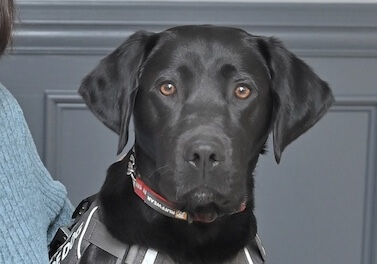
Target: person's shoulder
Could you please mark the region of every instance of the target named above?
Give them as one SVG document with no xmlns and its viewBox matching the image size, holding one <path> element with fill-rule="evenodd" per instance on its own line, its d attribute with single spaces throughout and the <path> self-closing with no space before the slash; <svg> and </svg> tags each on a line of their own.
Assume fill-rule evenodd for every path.
<svg viewBox="0 0 377 264">
<path fill-rule="evenodd" d="M 9 90 L 7 90 L 0 82 L 0 124 L 2 127 L 6 123 L 10 124 L 11 123 L 15 124 L 21 122 L 21 121 L 23 117 L 23 112 L 21 108 L 21 107 L 17 101 L 13 96 Z"/>
<path fill-rule="evenodd" d="M 5 86 L 3 86 L 0 82 L 0 108 L 8 107 L 12 105 L 17 105 L 18 107 L 18 104 L 16 100 L 11 93 L 7 90 Z"/>
<path fill-rule="evenodd" d="M 21 110 L 19 105 L 17 101 L 6 87 L 0 83 L 0 112 L 3 111 L 7 110 L 10 111 L 15 111 L 19 112 Z"/>
</svg>

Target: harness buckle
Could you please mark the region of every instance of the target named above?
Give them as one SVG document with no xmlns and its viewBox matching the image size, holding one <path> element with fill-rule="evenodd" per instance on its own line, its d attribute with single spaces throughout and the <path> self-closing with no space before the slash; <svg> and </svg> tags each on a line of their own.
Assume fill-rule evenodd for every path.
<svg viewBox="0 0 377 264">
<path fill-rule="evenodd" d="M 49 258 L 51 258 L 60 247 L 60 246 L 64 244 L 64 243 L 70 235 L 71 233 L 70 229 L 67 227 L 63 226 L 58 229 L 52 241 L 49 246 Z"/>
</svg>

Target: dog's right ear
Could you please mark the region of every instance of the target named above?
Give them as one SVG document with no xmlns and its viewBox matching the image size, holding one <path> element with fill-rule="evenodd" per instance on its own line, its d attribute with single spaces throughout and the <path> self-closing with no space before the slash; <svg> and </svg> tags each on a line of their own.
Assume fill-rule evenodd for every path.
<svg viewBox="0 0 377 264">
<path fill-rule="evenodd" d="M 157 34 L 140 31 L 132 35 L 113 52 L 102 60 L 93 71 L 88 74 L 83 80 L 78 92 L 84 99 L 87 105 L 97 118 L 113 131 L 119 135 L 118 154 L 122 151 L 126 144 L 128 139 L 128 127 L 137 91 L 139 70 L 141 66 L 148 54 L 153 48 L 157 40 Z"/>
</svg>

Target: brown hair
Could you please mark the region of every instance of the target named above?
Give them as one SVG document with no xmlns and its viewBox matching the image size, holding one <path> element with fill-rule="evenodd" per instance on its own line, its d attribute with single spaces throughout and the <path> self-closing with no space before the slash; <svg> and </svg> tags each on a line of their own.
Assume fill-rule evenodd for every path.
<svg viewBox="0 0 377 264">
<path fill-rule="evenodd" d="M 0 0 L 0 55 L 4 52 L 9 42 L 10 42 L 13 24 L 15 12 L 13 0 Z"/>
</svg>

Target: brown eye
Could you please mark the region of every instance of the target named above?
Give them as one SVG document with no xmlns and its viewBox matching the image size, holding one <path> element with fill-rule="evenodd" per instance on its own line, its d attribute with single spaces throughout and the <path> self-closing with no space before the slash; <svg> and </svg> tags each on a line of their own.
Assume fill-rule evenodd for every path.
<svg viewBox="0 0 377 264">
<path fill-rule="evenodd" d="M 176 87 L 171 83 L 165 83 L 160 86 L 160 92 L 164 95 L 166 96 L 170 96 L 174 94 L 176 90 Z"/>
<path fill-rule="evenodd" d="M 234 91 L 235 96 L 240 99 L 245 99 L 249 97 L 251 93 L 251 91 L 248 87 L 244 86 L 241 85 L 241 86 L 236 87 L 236 89 Z"/>
</svg>

